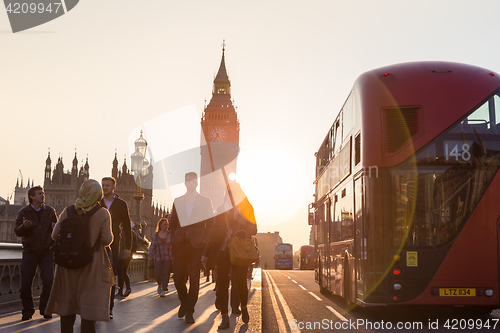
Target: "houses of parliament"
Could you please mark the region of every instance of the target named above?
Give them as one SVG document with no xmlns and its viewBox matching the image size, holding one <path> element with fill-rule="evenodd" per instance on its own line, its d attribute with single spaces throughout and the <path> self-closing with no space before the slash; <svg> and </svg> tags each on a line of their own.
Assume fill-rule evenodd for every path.
<svg viewBox="0 0 500 333">
<path fill-rule="evenodd" d="M 52 166 L 52 159 L 49 152 L 45 163 L 44 182 L 40 185 L 44 188 L 46 205 L 53 206 L 59 216 L 64 208 L 72 204 L 76 201 L 81 184 L 90 178 L 90 165 L 87 157 L 85 164 L 79 167 L 76 151 L 72 163 L 72 169 L 66 172 L 62 157 L 58 158 L 53 169 Z M 156 228 L 156 222 L 167 214 L 168 208 L 153 204 L 153 192 L 152 188 L 153 168 L 149 166 L 147 174 L 144 178 L 145 186 L 139 189 L 145 198 L 140 201 L 140 221 L 147 223 L 142 233 L 151 240 Z M 20 242 L 20 239 L 13 232 L 9 233 L 3 221 L 8 222 L 13 225 L 18 211 L 28 203 L 27 191 L 31 187 L 38 184 L 28 181 L 24 187 L 23 181 L 18 179 L 14 192 L 14 203 L 0 206 L 0 242 Z M 138 221 L 136 201 L 134 197 L 138 190 L 132 171 L 128 167 L 125 159 L 120 169 L 116 152 L 110 174 L 117 180 L 116 193 L 128 204 L 131 221 Z M 136 143 L 145 139 L 141 136 Z"/>
</svg>

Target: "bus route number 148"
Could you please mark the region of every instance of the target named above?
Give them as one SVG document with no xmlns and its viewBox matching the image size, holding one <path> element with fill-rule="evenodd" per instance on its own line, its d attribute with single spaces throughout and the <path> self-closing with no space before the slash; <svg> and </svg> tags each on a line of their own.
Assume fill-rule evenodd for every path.
<svg viewBox="0 0 500 333">
<path fill-rule="evenodd" d="M 448 144 L 445 144 L 445 158 L 447 162 L 449 159 L 454 157 L 457 162 L 460 159 L 464 161 L 469 161 L 471 157 L 471 155 L 469 151 L 470 147 L 468 143 L 463 143 L 461 148 L 463 149 L 460 153 L 458 149 L 460 144 L 456 144 L 451 151 L 449 151 Z"/>
</svg>

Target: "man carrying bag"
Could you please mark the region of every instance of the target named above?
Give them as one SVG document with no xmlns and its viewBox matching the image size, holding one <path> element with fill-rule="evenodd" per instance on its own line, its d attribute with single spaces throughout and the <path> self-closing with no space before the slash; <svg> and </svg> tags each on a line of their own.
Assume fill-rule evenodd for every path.
<svg viewBox="0 0 500 333">
<path fill-rule="evenodd" d="M 228 306 L 229 302 L 229 289 L 230 273 L 232 269 L 234 275 L 232 291 L 237 290 L 241 303 L 241 315 L 244 323 L 249 323 L 249 314 L 247 308 L 248 299 L 247 274 L 249 265 L 258 259 L 258 252 L 252 237 L 258 232 L 253 208 L 238 183 L 231 183 L 226 194 L 225 204 L 218 208 L 214 226 L 202 258 L 203 263 L 210 269 L 217 265 L 217 278 L 216 307 L 221 311 L 222 321 L 218 328 L 223 329 L 229 328 Z M 238 314 L 237 312 L 233 308 L 233 313 Z"/>
</svg>

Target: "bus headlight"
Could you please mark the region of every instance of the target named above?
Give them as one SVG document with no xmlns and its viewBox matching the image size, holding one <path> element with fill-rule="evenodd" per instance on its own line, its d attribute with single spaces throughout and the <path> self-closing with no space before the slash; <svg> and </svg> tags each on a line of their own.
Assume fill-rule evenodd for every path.
<svg viewBox="0 0 500 333">
<path fill-rule="evenodd" d="M 494 295 L 494 291 L 491 289 L 486 289 L 484 292 L 485 296 L 490 297 L 492 297 Z"/>
<path fill-rule="evenodd" d="M 402 285 L 399 283 L 394 283 L 393 285 L 393 289 L 396 291 L 398 291 L 402 290 Z"/>
</svg>

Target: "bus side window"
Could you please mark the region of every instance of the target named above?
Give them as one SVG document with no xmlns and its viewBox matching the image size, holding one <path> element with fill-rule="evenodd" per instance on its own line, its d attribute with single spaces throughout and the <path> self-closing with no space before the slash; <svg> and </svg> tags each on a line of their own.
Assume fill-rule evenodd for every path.
<svg viewBox="0 0 500 333">
<path fill-rule="evenodd" d="M 329 151 L 329 160 L 333 158 L 334 154 L 334 132 L 333 128 L 332 128 L 329 133 L 329 145 L 328 143 Z"/>
<path fill-rule="evenodd" d="M 341 220 L 342 230 L 342 240 L 350 239 L 353 238 L 353 199 L 351 187 L 349 184 L 342 192 L 342 200 L 341 198 L 342 206 L 342 211 L 341 215 L 342 221 Z"/>
<path fill-rule="evenodd" d="M 334 151 L 336 152 L 340 148 L 341 142 L 341 131 L 342 127 L 340 125 L 342 113 L 339 115 L 339 119 L 335 124 L 335 134 Z"/>
<path fill-rule="evenodd" d="M 496 95 L 495 95 L 492 102 L 493 102 L 493 106 L 494 110 L 493 117 L 494 115 L 495 119 L 492 119 L 497 133 L 500 133 L 500 96 Z"/>
<path fill-rule="evenodd" d="M 338 226 L 337 219 L 335 215 L 336 211 L 338 208 L 337 195 L 335 195 L 332 199 L 332 203 L 330 207 L 331 211 L 331 231 L 332 229 L 331 241 L 334 242 L 340 240 L 340 232 Z"/>
</svg>

